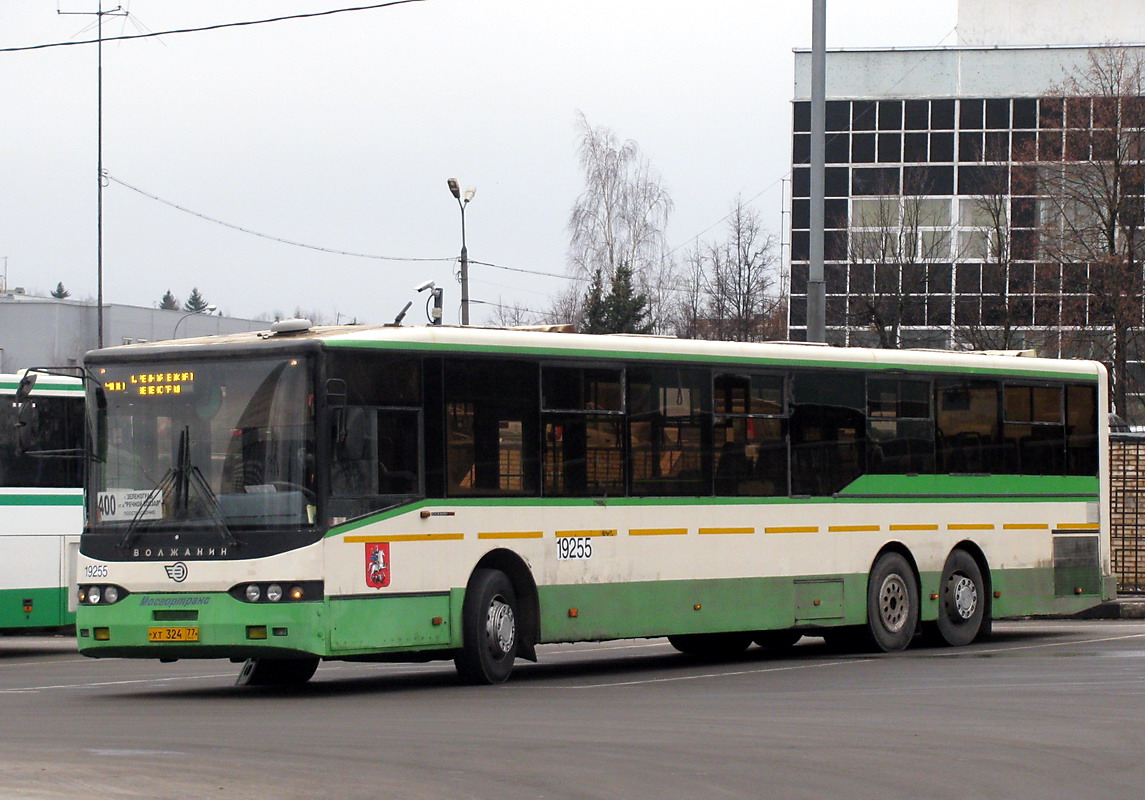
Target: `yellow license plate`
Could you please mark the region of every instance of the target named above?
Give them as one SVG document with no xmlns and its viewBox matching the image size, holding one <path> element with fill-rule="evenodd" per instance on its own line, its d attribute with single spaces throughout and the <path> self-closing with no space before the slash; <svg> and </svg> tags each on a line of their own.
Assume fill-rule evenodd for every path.
<svg viewBox="0 0 1145 800">
<path fill-rule="evenodd" d="M 199 641 L 199 627 L 193 627 L 181 626 L 179 627 L 152 627 L 148 629 L 148 642 L 195 642 Z"/>
</svg>

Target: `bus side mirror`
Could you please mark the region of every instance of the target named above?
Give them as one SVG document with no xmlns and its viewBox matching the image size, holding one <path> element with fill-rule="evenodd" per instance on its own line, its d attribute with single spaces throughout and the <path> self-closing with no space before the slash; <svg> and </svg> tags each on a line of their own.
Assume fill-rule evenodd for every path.
<svg viewBox="0 0 1145 800">
<path fill-rule="evenodd" d="M 27 401 L 37 381 L 37 373 L 31 372 L 26 372 L 20 380 L 17 388 L 14 394 L 14 399 L 16 403 L 23 404 Z"/>
</svg>

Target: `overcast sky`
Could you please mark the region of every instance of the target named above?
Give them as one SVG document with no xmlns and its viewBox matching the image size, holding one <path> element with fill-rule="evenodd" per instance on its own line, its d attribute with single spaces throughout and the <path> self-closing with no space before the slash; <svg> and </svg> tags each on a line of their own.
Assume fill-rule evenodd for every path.
<svg viewBox="0 0 1145 800">
<path fill-rule="evenodd" d="M 638 144 L 676 203 L 667 234 L 672 247 L 721 234 L 722 220 L 737 195 L 751 200 L 772 232 L 781 232 L 781 182 L 789 172 L 793 48 L 810 46 L 811 0 L 563 0 L 428 0 L 390 8 L 103 45 L 104 168 L 113 180 L 104 191 L 104 288 L 106 302 L 154 305 L 168 288 L 182 301 L 194 286 L 230 317 L 316 310 L 326 318 L 380 323 L 392 319 L 423 279 L 446 286 L 446 322 L 458 319 L 459 288 L 452 276 L 460 243 L 460 214 L 445 184 L 452 175 L 478 191 L 466 214 L 469 258 L 532 272 L 565 274 L 568 214 L 582 187 L 576 159 L 576 113 Z M 0 256 L 7 257 L 7 285 L 45 294 L 61 281 L 76 299 L 96 296 L 96 49 L 93 45 L 0 53 Z M 828 2 L 828 47 L 953 45 L 957 2 L 904 0 Z M 177 29 L 369 4 L 369 0 L 121 0 L 128 17 L 104 17 L 104 36 Z M 95 11 L 98 0 L 4 0 L 0 5 L 0 48 L 94 38 L 93 17 L 58 15 L 57 11 Z M 543 309 L 564 279 L 473 265 L 471 298 Z M 117 181 L 231 225 L 320 247 L 404 259 L 390 261 L 324 253 L 263 239 L 201 219 L 133 191 Z M 474 323 L 490 318 L 490 306 L 472 306 Z M 421 323 L 420 303 L 407 321 Z"/>
</svg>

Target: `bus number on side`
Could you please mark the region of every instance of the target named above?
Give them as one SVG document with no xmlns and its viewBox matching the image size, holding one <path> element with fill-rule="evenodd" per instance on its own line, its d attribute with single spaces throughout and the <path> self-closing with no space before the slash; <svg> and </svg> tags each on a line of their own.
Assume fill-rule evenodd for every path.
<svg viewBox="0 0 1145 800">
<path fill-rule="evenodd" d="M 592 555 L 592 542 L 590 537 L 561 537 L 556 540 L 557 544 L 557 554 L 558 560 L 568 560 L 589 559 Z"/>
</svg>

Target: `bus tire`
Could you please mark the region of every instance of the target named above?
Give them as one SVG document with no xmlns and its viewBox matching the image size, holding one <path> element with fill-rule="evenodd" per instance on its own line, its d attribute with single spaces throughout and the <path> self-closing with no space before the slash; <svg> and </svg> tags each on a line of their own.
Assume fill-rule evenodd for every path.
<svg viewBox="0 0 1145 800">
<path fill-rule="evenodd" d="M 790 630 L 769 630 L 767 631 L 758 631 L 753 634 L 753 641 L 761 648 L 777 650 L 787 649 L 795 645 L 803 637 L 801 632 Z"/>
<path fill-rule="evenodd" d="M 968 645 L 989 629 L 987 607 L 988 601 L 980 568 L 974 558 L 964 550 L 956 549 L 949 556 L 943 569 L 939 590 L 939 608 L 936 626 L 940 643 L 952 646 Z"/>
<path fill-rule="evenodd" d="M 868 632 L 874 646 L 885 652 L 902 651 L 909 645 L 918 627 L 919 617 L 919 590 L 913 571 L 905 558 L 898 553 L 888 552 L 879 557 L 871 571 L 868 587 Z"/>
<path fill-rule="evenodd" d="M 299 658 L 295 659 L 250 659 L 245 663 L 238 680 L 238 685 L 286 687 L 303 685 L 314 675 L 319 663 L 319 658 Z"/>
<path fill-rule="evenodd" d="M 473 573 L 466 590 L 462 615 L 463 645 L 454 660 L 457 671 L 463 682 L 471 684 L 497 684 L 507 680 L 512 671 L 517 650 L 519 633 L 517 624 L 516 596 L 512 583 L 502 571 L 491 569 L 478 569 Z"/>
<path fill-rule="evenodd" d="M 748 632 L 730 632 L 724 633 L 673 635 L 667 637 L 670 644 L 679 652 L 690 655 L 714 659 L 730 658 L 743 653 L 752 644 L 752 634 Z"/>
</svg>

